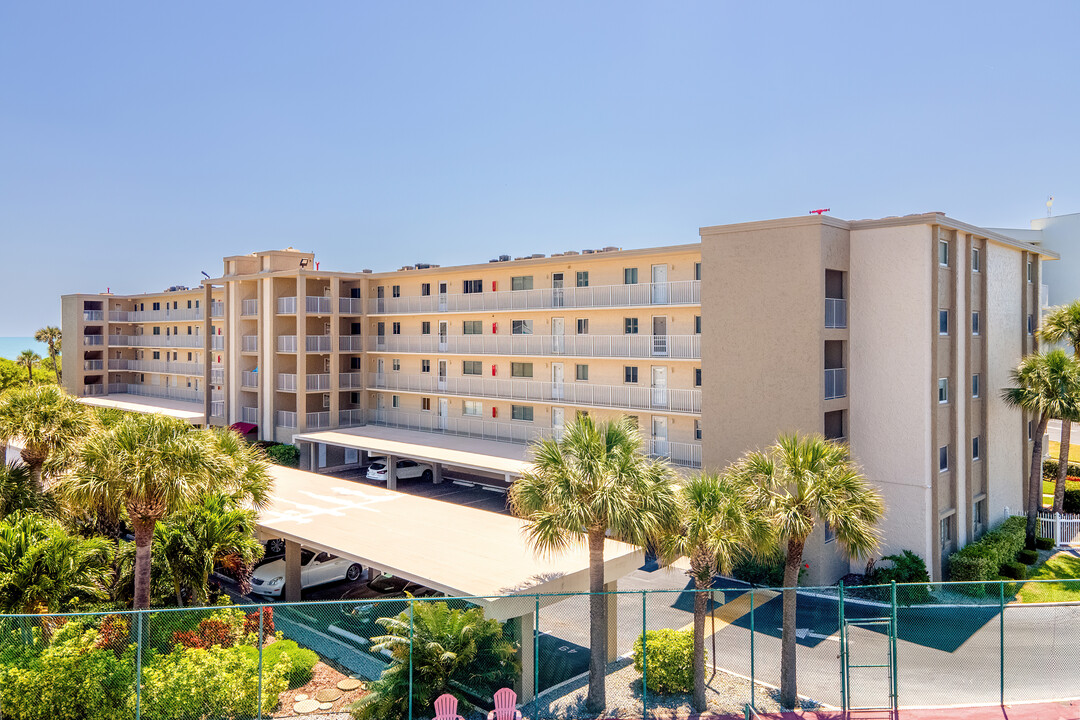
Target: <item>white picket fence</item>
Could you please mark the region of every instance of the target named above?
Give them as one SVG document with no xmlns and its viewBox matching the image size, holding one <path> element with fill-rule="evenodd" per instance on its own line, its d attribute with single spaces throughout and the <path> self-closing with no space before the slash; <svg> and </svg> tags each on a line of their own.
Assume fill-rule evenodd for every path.
<svg viewBox="0 0 1080 720">
<path fill-rule="evenodd" d="M 1043 512 L 1039 514 L 1039 536 L 1053 539 L 1056 547 L 1080 546 L 1080 515 Z"/>
</svg>

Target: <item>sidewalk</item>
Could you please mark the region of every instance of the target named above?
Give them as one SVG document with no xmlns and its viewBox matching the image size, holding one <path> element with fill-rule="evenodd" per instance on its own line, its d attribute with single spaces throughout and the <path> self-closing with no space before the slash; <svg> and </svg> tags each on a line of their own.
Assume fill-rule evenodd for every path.
<svg viewBox="0 0 1080 720">
<path fill-rule="evenodd" d="M 754 717 L 764 720 L 1080 720 L 1080 700 L 1021 704 L 1002 707 L 998 706 L 922 709 L 901 709 L 895 715 L 889 710 L 871 711 L 853 711 L 846 713 L 837 710 L 793 711 L 778 713 L 758 713 Z M 734 720 L 743 716 L 706 714 L 699 716 L 688 716 L 684 720 Z M 677 719 L 671 715 L 671 720 Z"/>
</svg>

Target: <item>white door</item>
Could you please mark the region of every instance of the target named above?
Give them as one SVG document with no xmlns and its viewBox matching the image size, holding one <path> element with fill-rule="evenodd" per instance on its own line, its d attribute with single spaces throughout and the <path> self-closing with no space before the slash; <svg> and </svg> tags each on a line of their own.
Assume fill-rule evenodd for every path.
<svg viewBox="0 0 1080 720">
<path fill-rule="evenodd" d="M 385 408 L 386 402 L 385 394 L 379 393 L 376 396 L 376 420 L 380 422 L 386 422 L 386 412 Z"/>
<path fill-rule="evenodd" d="M 553 434 L 556 439 L 561 439 L 562 437 L 564 427 L 565 411 L 563 407 L 553 407 L 551 411 Z"/>
<path fill-rule="evenodd" d="M 441 282 L 439 285 L 438 311 L 447 311 L 447 283 Z"/>
<path fill-rule="evenodd" d="M 666 325 L 667 316 L 654 316 L 652 319 L 653 323 L 652 334 L 652 354 L 655 356 L 668 356 L 668 341 Z"/>
<path fill-rule="evenodd" d="M 438 398 L 438 426 L 441 431 L 447 429 L 448 423 L 448 398 Z"/>
<path fill-rule="evenodd" d="M 563 273 L 554 273 L 552 276 L 552 307 L 562 307 L 564 303 L 563 289 L 564 283 L 564 277 Z"/>
<path fill-rule="evenodd" d="M 376 290 L 377 308 L 377 312 L 385 312 L 385 286 L 378 286 Z"/>
<path fill-rule="evenodd" d="M 655 304 L 666 304 L 669 300 L 668 296 L 667 275 L 668 264 L 657 264 L 652 266 L 651 271 L 652 293 L 652 302 Z"/>
<path fill-rule="evenodd" d="M 668 422 L 666 417 L 658 417 L 654 416 L 652 422 L 652 454 L 660 456 L 669 456 L 669 449 L 667 440 L 668 436 Z"/>
<path fill-rule="evenodd" d="M 446 390 L 447 383 L 448 367 L 447 360 L 441 358 L 438 362 L 438 391 Z"/>
<path fill-rule="evenodd" d="M 552 318 L 551 323 L 552 349 L 553 353 L 562 354 L 565 350 L 565 339 L 564 318 Z"/>
<path fill-rule="evenodd" d="M 375 383 L 376 387 L 386 387 L 385 372 L 385 358 L 379 357 L 376 361 L 376 374 Z M 378 399 L 382 400 L 381 394 Z"/>
<path fill-rule="evenodd" d="M 552 387 L 551 398 L 557 400 L 561 400 L 564 396 L 564 367 L 563 363 L 552 363 Z"/>
<path fill-rule="evenodd" d="M 439 321 L 439 351 L 447 351 L 448 335 L 448 321 Z"/>
<path fill-rule="evenodd" d="M 651 371 L 652 401 L 653 407 L 666 408 L 668 403 L 667 388 L 667 366 L 652 366 Z"/>
</svg>

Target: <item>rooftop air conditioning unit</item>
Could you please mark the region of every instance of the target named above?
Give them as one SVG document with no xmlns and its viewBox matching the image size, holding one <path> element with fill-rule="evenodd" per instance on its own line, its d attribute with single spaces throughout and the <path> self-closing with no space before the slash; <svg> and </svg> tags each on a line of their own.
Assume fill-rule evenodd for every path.
<svg viewBox="0 0 1080 720">
<path fill-rule="evenodd" d="M 570 250 L 565 252 L 564 255 L 569 256 L 575 256 L 579 254 L 577 251 Z"/>
<path fill-rule="evenodd" d="M 597 251 L 590 249 L 583 249 L 580 254 L 593 254 Z"/>
<path fill-rule="evenodd" d="M 603 248 L 603 251 L 608 252 L 620 251 L 622 249 L 621 248 L 613 246 L 608 246 Z"/>
<path fill-rule="evenodd" d="M 505 262 L 510 261 L 511 257 L 508 255 L 504 254 L 499 256 L 499 261 L 501 262 Z"/>
<path fill-rule="evenodd" d="M 546 254 L 540 253 L 535 253 L 530 256 L 530 257 L 534 259 L 540 258 L 544 258 Z"/>
</svg>

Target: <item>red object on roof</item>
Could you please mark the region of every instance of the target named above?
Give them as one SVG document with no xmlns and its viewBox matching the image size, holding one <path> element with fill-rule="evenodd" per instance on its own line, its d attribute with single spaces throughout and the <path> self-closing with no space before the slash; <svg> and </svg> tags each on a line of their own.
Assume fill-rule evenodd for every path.
<svg viewBox="0 0 1080 720">
<path fill-rule="evenodd" d="M 236 422 L 229 426 L 229 429 L 234 430 L 243 435 L 256 431 L 258 427 L 256 424 L 244 422 Z"/>
</svg>

